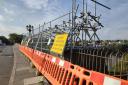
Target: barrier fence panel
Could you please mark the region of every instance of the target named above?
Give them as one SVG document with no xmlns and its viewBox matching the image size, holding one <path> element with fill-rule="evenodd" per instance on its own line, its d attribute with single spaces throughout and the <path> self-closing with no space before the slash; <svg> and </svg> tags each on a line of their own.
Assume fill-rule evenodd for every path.
<svg viewBox="0 0 128 85">
<path fill-rule="evenodd" d="M 53 56 L 49 54 L 47 54 L 36 50 L 33 52 L 35 52 L 34 56 L 32 60 L 37 69 L 52 83 L 50 84 L 57 85 L 127 85 L 128 83 L 128 81 L 119 79 L 117 78 L 115 78 L 111 76 L 106 75 L 102 73 L 97 72 L 90 70 L 88 70 L 79 66 L 72 64 L 71 63 L 61 59 Z M 27 51 L 28 51 L 31 49 L 27 47 L 27 48 L 23 46 L 21 46 L 19 47 L 22 52 L 27 56 L 28 56 Z M 41 60 L 38 60 L 39 59 Z"/>
</svg>

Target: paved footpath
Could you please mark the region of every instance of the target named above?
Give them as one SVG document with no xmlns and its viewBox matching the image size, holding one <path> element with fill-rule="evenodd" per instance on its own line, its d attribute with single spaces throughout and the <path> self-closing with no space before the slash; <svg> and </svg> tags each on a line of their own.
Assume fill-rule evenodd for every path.
<svg viewBox="0 0 128 85">
<path fill-rule="evenodd" d="M 8 85 L 8 83 L 10 78 L 11 72 L 13 65 L 13 55 L 12 46 L 0 46 L 0 85 Z"/>
<path fill-rule="evenodd" d="M 31 83 L 33 80 L 32 79 L 36 78 L 35 75 L 34 69 L 31 68 L 29 62 L 27 61 L 25 56 L 21 53 L 20 52 L 18 49 L 18 47 L 16 44 L 14 47 L 13 45 L 14 59 L 14 64 L 11 75 L 9 82 L 9 84 L 7 85 L 24 85 L 26 84 L 24 83 L 29 81 Z M 30 84 L 32 85 L 41 85 L 38 83 L 36 84 Z"/>
</svg>

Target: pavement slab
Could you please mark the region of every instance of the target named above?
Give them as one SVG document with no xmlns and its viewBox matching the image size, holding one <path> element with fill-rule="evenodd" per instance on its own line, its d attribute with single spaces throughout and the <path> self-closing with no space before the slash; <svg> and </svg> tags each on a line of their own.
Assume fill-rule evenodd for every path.
<svg viewBox="0 0 128 85">
<path fill-rule="evenodd" d="M 8 85 L 11 73 L 13 65 L 13 55 L 12 46 L 0 46 L 0 85 Z"/>
<path fill-rule="evenodd" d="M 42 76 L 36 76 L 35 71 L 35 69 L 33 68 L 31 68 L 30 63 L 27 59 L 28 58 L 24 56 L 18 49 L 18 45 L 13 45 L 15 46 L 0 46 L 0 85 L 48 85 L 48 84 L 44 77 Z"/>
<path fill-rule="evenodd" d="M 18 49 L 18 45 L 16 45 L 13 47 L 14 57 L 14 67 L 13 65 L 14 68 L 12 72 L 12 79 L 9 81 L 12 81 L 10 85 L 24 85 L 24 79 L 27 78 L 34 77 L 35 75 L 34 69 L 30 68 L 30 66 L 29 61 L 28 63 L 25 59 L 25 56 L 23 54 L 22 55 Z M 23 69 L 24 68 L 26 69 Z"/>
<path fill-rule="evenodd" d="M 40 82 L 39 84 L 40 80 L 38 81 L 36 77 L 37 77 L 35 74 L 35 69 L 31 68 L 30 66 L 30 62 L 28 62 L 25 56 L 18 50 L 18 46 L 16 44 L 14 47 L 13 45 L 14 59 L 14 64 L 12 72 L 10 79 L 9 85 L 26 85 L 25 81 L 26 83 L 28 79 L 30 81 L 31 81 L 31 84 L 28 85 L 42 85 Z M 32 82 L 34 80 L 30 80 L 33 79 L 34 77 L 36 82 Z"/>
</svg>

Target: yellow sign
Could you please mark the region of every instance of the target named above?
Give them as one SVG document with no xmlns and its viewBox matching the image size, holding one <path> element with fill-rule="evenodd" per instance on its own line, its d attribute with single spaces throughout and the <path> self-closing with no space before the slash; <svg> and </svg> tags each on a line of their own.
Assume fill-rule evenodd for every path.
<svg viewBox="0 0 128 85">
<path fill-rule="evenodd" d="M 62 56 L 65 46 L 67 40 L 68 34 L 64 33 L 66 34 L 56 34 L 53 45 L 52 46 L 51 51 L 57 53 L 57 54 L 61 54 Z"/>
</svg>

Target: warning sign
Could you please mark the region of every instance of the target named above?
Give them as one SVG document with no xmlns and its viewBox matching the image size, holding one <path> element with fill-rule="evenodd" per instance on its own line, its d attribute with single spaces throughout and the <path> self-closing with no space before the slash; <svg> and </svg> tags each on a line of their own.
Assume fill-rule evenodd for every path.
<svg viewBox="0 0 128 85">
<path fill-rule="evenodd" d="M 65 45 L 67 40 L 68 34 L 64 33 L 66 34 L 57 34 L 55 37 L 54 42 L 52 46 L 51 51 L 56 53 L 62 55 L 63 51 L 64 51 Z"/>
</svg>

